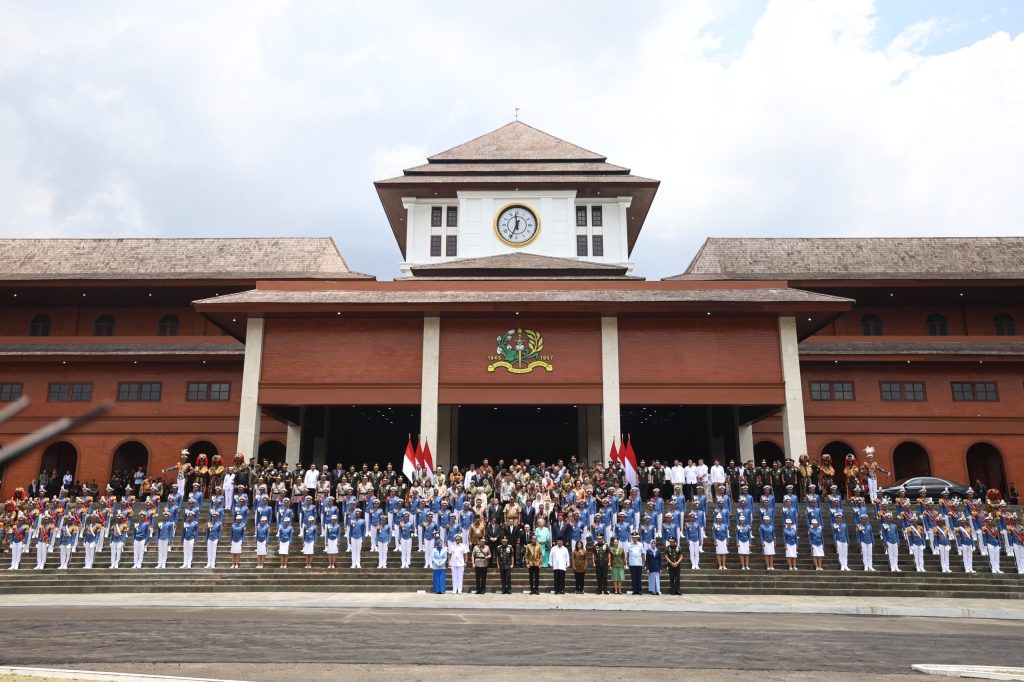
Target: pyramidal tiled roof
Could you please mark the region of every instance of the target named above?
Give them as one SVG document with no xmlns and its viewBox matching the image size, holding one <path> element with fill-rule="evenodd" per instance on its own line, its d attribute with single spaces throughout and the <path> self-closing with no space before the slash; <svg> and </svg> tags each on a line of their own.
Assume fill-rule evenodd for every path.
<svg viewBox="0 0 1024 682">
<path fill-rule="evenodd" d="M 467 142 L 429 157 L 429 162 L 477 162 L 500 161 L 590 161 L 604 162 L 606 157 L 560 139 L 517 120 Z"/>
<path fill-rule="evenodd" d="M 176 279 L 323 279 L 367 277 L 350 271 L 331 238 L 133 238 L 129 239 L 0 239 L 0 280 L 17 281 L 73 279 L 111 280 Z"/>
<path fill-rule="evenodd" d="M 933 238 L 708 238 L 684 273 L 667 279 L 714 280 L 734 279 L 739 280 L 920 279 L 1024 279 L 1024 237 L 937 237 Z"/>
</svg>

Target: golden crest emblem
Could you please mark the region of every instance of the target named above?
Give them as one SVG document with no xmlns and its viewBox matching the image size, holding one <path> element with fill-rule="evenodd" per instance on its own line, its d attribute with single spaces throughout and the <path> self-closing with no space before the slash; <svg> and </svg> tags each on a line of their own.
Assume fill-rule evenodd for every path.
<svg viewBox="0 0 1024 682">
<path fill-rule="evenodd" d="M 538 331 L 521 328 L 510 329 L 496 337 L 497 344 L 496 353 L 487 358 L 493 362 L 487 366 L 487 372 L 492 372 L 501 367 L 514 374 L 524 374 L 532 372 L 534 369 L 541 368 L 549 372 L 553 371 L 553 366 L 549 363 L 553 356 L 546 354 L 542 354 L 544 347 L 544 338 Z"/>
</svg>

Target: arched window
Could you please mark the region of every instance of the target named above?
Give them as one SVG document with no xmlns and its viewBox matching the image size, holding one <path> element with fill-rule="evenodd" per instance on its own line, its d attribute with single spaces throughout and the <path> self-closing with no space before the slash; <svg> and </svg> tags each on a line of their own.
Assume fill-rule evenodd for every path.
<svg viewBox="0 0 1024 682">
<path fill-rule="evenodd" d="M 51 317 L 49 315 L 41 314 L 32 318 L 29 330 L 29 335 L 32 336 L 42 337 L 51 335 L 52 321 Z"/>
<path fill-rule="evenodd" d="M 932 313 L 927 316 L 926 321 L 929 336 L 944 336 L 948 335 L 948 321 L 944 315 L 937 313 Z"/>
<path fill-rule="evenodd" d="M 882 319 L 878 314 L 872 313 L 868 313 L 861 318 L 862 332 L 863 336 L 880 336 L 883 334 Z"/>
<path fill-rule="evenodd" d="M 1015 320 L 1013 316 L 1008 313 L 999 313 L 994 318 L 994 324 L 996 335 L 1003 336 L 1016 336 Z"/>
<path fill-rule="evenodd" d="M 94 336 L 113 336 L 115 332 L 116 320 L 111 314 L 102 314 L 94 321 Z"/>
<path fill-rule="evenodd" d="M 911 442 L 903 442 L 896 447 L 893 453 L 893 473 L 897 481 L 902 481 L 908 478 L 931 476 L 930 461 L 928 453 L 921 445 Z"/>
<path fill-rule="evenodd" d="M 177 336 L 179 332 L 179 318 L 173 314 L 166 314 L 160 318 L 158 325 L 158 336 Z"/>
</svg>

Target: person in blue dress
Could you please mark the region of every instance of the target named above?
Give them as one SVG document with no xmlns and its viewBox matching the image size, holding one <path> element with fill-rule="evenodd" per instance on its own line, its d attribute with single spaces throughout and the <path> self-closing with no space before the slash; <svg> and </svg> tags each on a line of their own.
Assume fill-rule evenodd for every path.
<svg viewBox="0 0 1024 682">
<path fill-rule="evenodd" d="M 824 536 L 819 520 L 816 516 L 811 516 L 809 521 L 808 538 L 811 550 L 812 561 L 816 571 L 822 571 L 822 561 L 824 554 Z M 809 487 L 813 488 L 813 484 Z"/>
<path fill-rule="evenodd" d="M 269 508 L 264 508 L 255 529 L 257 564 L 257 569 L 263 569 L 265 566 L 265 560 L 267 553 L 267 547 L 271 530 L 269 518 L 270 511 Z"/>
<path fill-rule="evenodd" d="M 339 521 L 338 514 L 335 510 L 327 520 L 326 526 L 323 532 L 325 540 L 325 551 L 328 561 L 328 569 L 335 569 L 339 546 L 343 531 L 342 527 Z"/>
<path fill-rule="evenodd" d="M 775 531 L 771 516 L 766 514 L 762 516 L 762 521 L 758 529 L 759 535 L 766 564 L 766 570 L 770 571 L 774 571 L 775 539 Z"/>
<path fill-rule="evenodd" d="M 436 594 L 444 594 L 446 590 L 446 572 L 448 560 L 448 551 L 444 543 L 440 542 L 440 534 L 437 532 L 431 553 L 431 565 L 433 572 L 433 592 Z"/>
<path fill-rule="evenodd" d="M 741 570 L 750 571 L 749 563 L 751 532 L 751 527 L 747 520 L 748 518 L 745 513 L 741 512 L 737 517 L 736 534 L 738 555 L 740 560 Z"/>
<path fill-rule="evenodd" d="M 246 526 L 244 518 L 242 514 L 236 514 L 235 520 L 230 529 L 230 546 L 231 568 L 236 569 L 240 567 L 240 562 L 242 546 L 244 538 Z"/>
<path fill-rule="evenodd" d="M 286 520 L 282 520 L 278 525 L 278 552 L 280 559 L 280 568 L 287 568 L 288 564 L 290 547 L 294 532 L 294 528 L 289 518 Z"/>
<path fill-rule="evenodd" d="M 316 541 L 318 532 L 316 516 L 311 513 L 307 518 L 305 524 L 301 527 L 302 550 L 305 560 L 305 569 L 312 569 Z"/>
<path fill-rule="evenodd" d="M 786 559 L 789 570 L 794 571 L 798 570 L 796 565 L 797 559 L 798 540 L 796 524 L 792 518 L 786 518 L 783 533 L 783 539 Z"/>
</svg>

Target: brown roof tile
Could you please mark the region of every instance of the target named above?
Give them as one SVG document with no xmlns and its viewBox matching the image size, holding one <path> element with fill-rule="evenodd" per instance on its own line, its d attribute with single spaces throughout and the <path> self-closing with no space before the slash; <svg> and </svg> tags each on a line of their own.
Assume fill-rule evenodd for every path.
<svg viewBox="0 0 1024 682">
<path fill-rule="evenodd" d="M 429 161 L 515 161 L 519 160 L 538 161 L 565 161 L 588 160 L 603 162 L 606 157 L 582 148 L 534 128 L 520 121 L 513 121 L 498 129 L 452 148 L 429 157 Z"/>
<path fill-rule="evenodd" d="M 368 276 L 350 272 L 331 238 L 145 238 L 137 239 L 0 239 L 0 279 L 9 281 L 75 279 L 114 280 L 137 279 L 324 279 L 363 278 Z"/>
<path fill-rule="evenodd" d="M 708 238 L 684 274 L 667 279 L 709 280 L 722 279 L 748 280 L 907 279 L 1024 279 L 1024 237 L 954 237 L 943 238 Z"/>
<path fill-rule="evenodd" d="M 800 343 L 799 352 L 804 355 L 969 355 L 1014 356 L 1024 355 L 1024 342 L 996 342 L 992 343 L 976 342 L 902 342 L 891 343 L 875 341 L 867 342 L 824 342 L 815 341 Z"/>
</svg>

